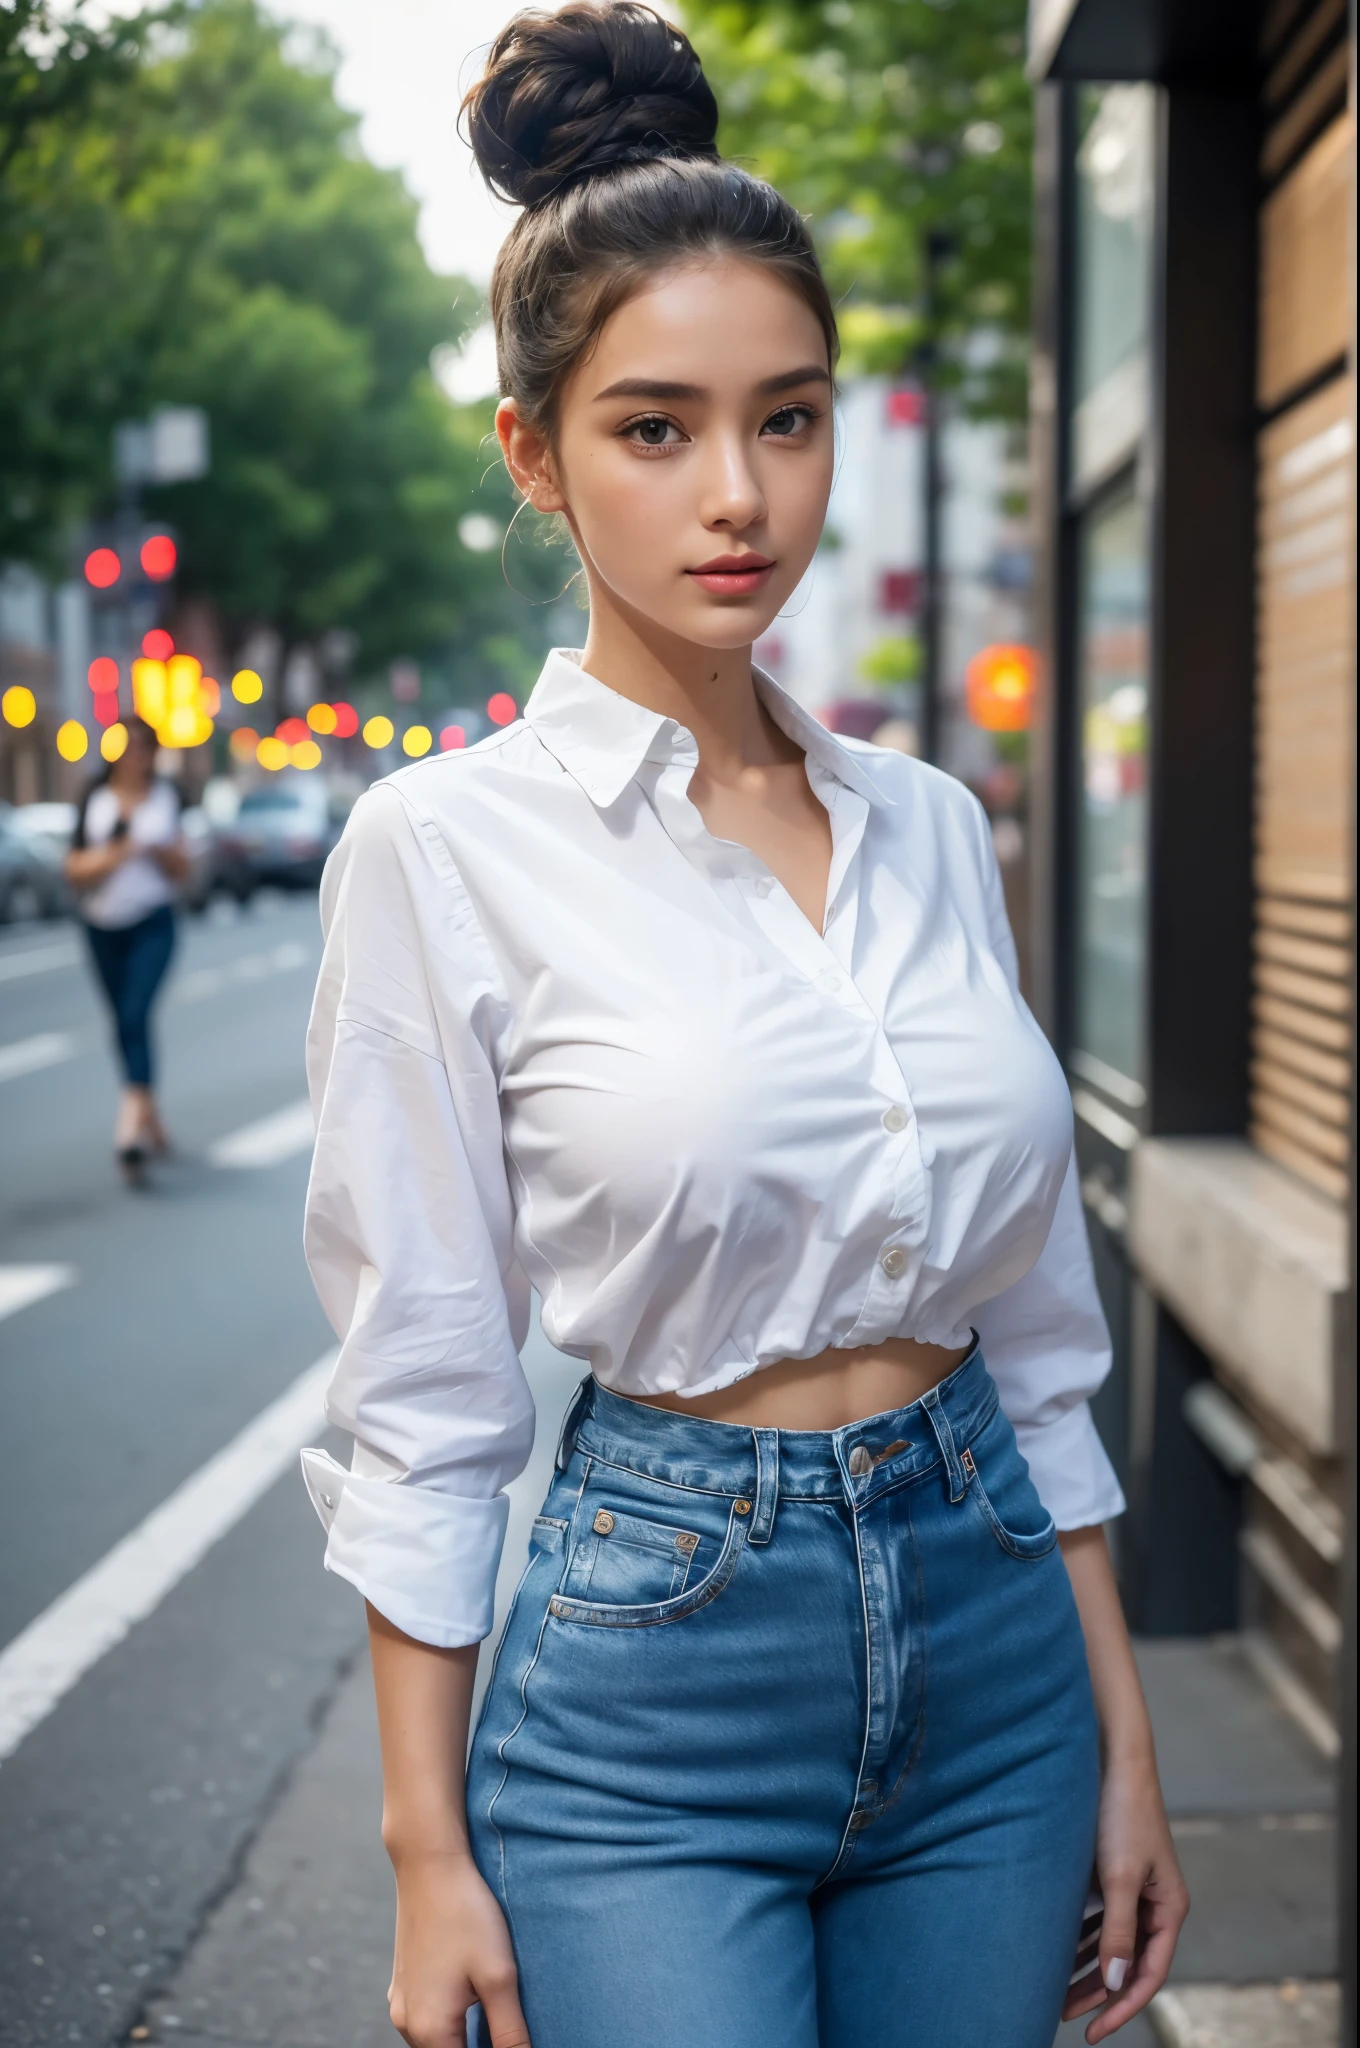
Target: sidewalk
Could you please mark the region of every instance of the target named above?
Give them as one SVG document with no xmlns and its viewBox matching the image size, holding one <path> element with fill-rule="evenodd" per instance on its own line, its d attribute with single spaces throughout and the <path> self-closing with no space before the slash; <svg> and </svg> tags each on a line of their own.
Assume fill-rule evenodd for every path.
<svg viewBox="0 0 1360 2048">
<path fill-rule="evenodd" d="M 1331 1774 L 1240 1661 L 1232 1640 L 1143 1643 L 1140 1661 L 1155 1723 L 1169 1808 L 1195 1905 L 1180 1946 L 1174 1983 L 1152 2021 L 1142 2018 L 1115 2038 L 1129 2048 L 1336 2048 L 1337 2024 L 1334 1986 L 1334 1848 Z M 238 1879 L 210 1917 L 172 1984 L 152 2002 L 133 2038 L 203 2048 L 393 2048 L 384 1995 L 391 1958 L 392 1880 L 378 1836 L 381 1790 L 370 1676 L 362 1660 L 341 1685 L 319 1737 L 253 1845 Z M 546 1431 L 529 1471 L 515 1488 L 497 1616 L 503 1612 L 555 1447 Z M 560 1414 L 575 1378 L 545 1346 L 525 1360 L 543 1415 Z M 735 2048 L 735 2044 L 669 2042 L 659 2036 L 655 2048 Z M 1054 2048 L 1076 2048 L 1082 2029 L 1062 2028 Z"/>
</svg>

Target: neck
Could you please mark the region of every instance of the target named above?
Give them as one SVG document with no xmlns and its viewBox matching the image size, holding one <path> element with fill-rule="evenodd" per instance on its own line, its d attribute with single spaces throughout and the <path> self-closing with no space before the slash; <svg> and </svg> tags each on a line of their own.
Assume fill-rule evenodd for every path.
<svg viewBox="0 0 1360 2048">
<path fill-rule="evenodd" d="M 680 638 L 598 590 L 591 578 L 590 624 L 581 663 L 587 673 L 629 700 L 677 721 L 693 733 L 704 768 L 721 781 L 745 768 L 783 762 L 798 752 L 761 705 L 753 681 L 750 643 L 733 649 L 711 649 Z"/>
</svg>

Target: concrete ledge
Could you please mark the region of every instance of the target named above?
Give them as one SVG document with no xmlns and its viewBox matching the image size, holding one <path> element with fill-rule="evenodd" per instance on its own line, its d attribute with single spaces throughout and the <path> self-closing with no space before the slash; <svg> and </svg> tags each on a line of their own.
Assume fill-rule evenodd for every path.
<svg viewBox="0 0 1360 2048">
<path fill-rule="evenodd" d="M 1337 1983 L 1292 1981 L 1244 1987 L 1221 1985 L 1180 1985 L 1157 1994 L 1150 2009 L 1154 2028 L 1163 2048 L 1337 2048 L 1340 2038 L 1340 2003 Z"/>
<path fill-rule="evenodd" d="M 1145 1281 L 1226 1375 L 1274 1415 L 1313 1453 L 1329 1456 L 1338 1449 L 1337 1385 L 1342 1305 L 1348 1279 L 1345 1217 L 1341 1209 L 1239 1140 L 1156 1139 L 1139 1142 L 1131 1159 L 1128 1242 L 1133 1259 Z"/>
</svg>

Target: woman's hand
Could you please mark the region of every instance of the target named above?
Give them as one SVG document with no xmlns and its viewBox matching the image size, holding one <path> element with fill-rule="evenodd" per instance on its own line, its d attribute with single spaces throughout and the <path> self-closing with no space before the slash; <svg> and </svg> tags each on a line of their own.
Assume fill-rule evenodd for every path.
<svg viewBox="0 0 1360 2048">
<path fill-rule="evenodd" d="M 1103 1767 L 1097 1834 L 1096 1875 L 1104 1900 L 1098 1975 L 1093 1971 L 1070 1988 L 1063 2017 L 1070 2020 L 1101 2006 L 1085 2037 L 1090 2044 L 1102 2042 L 1148 2004 L 1167 1978 L 1180 1930 L 1189 1909 L 1189 1896 L 1174 1850 L 1159 1783 L 1152 1732 L 1102 1528 L 1090 1527 L 1061 1533 L 1060 1540 L 1083 1630 L 1101 1740 Z"/>
<path fill-rule="evenodd" d="M 510 1937 L 500 1908 L 467 1852 L 405 1857 L 394 1851 L 398 1899 L 394 1969 L 388 1997 L 391 2020 L 410 2048 L 466 2048 L 468 2007 L 480 2001 L 493 2048 L 531 2048 L 519 2000 L 516 1968 Z"/>
<path fill-rule="evenodd" d="M 1105 1902 L 1097 1968 L 1070 1989 L 1062 2017 L 1068 2021 L 1101 2007 L 1085 2036 L 1090 2044 L 1102 2042 L 1144 2008 L 1166 1981 L 1181 1927 L 1189 1910 L 1189 1897 L 1172 1842 L 1151 1748 L 1141 1758 L 1108 1764 L 1103 1777 L 1097 1837 L 1096 1876 Z"/>
</svg>

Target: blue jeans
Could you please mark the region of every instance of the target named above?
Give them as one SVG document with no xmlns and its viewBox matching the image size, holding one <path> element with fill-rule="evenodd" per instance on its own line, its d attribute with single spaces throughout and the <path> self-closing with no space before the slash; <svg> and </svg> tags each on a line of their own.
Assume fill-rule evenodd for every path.
<svg viewBox="0 0 1360 2048">
<path fill-rule="evenodd" d="M 152 1059 L 149 1024 L 151 1006 L 171 959 L 175 941 L 174 912 L 165 904 L 134 924 L 122 927 L 85 926 L 94 963 L 112 1010 L 119 1053 L 127 1083 L 148 1088 L 152 1081 Z"/>
<path fill-rule="evenodd" d="M 575 1402 L 473 1744 L 467 1789 L 474 1853 L 511 1926 L 532 2048 L 1052 2048 L 1092 1869 L 1098 1785 L 1097 1737 L 1082 1635 L 1053 1523 L 1040 1503 L 978 1351 L 915 1405 L 829 1433 L 752 1430 L 648 1408 L 586 1382 Z"/>
</svg>

